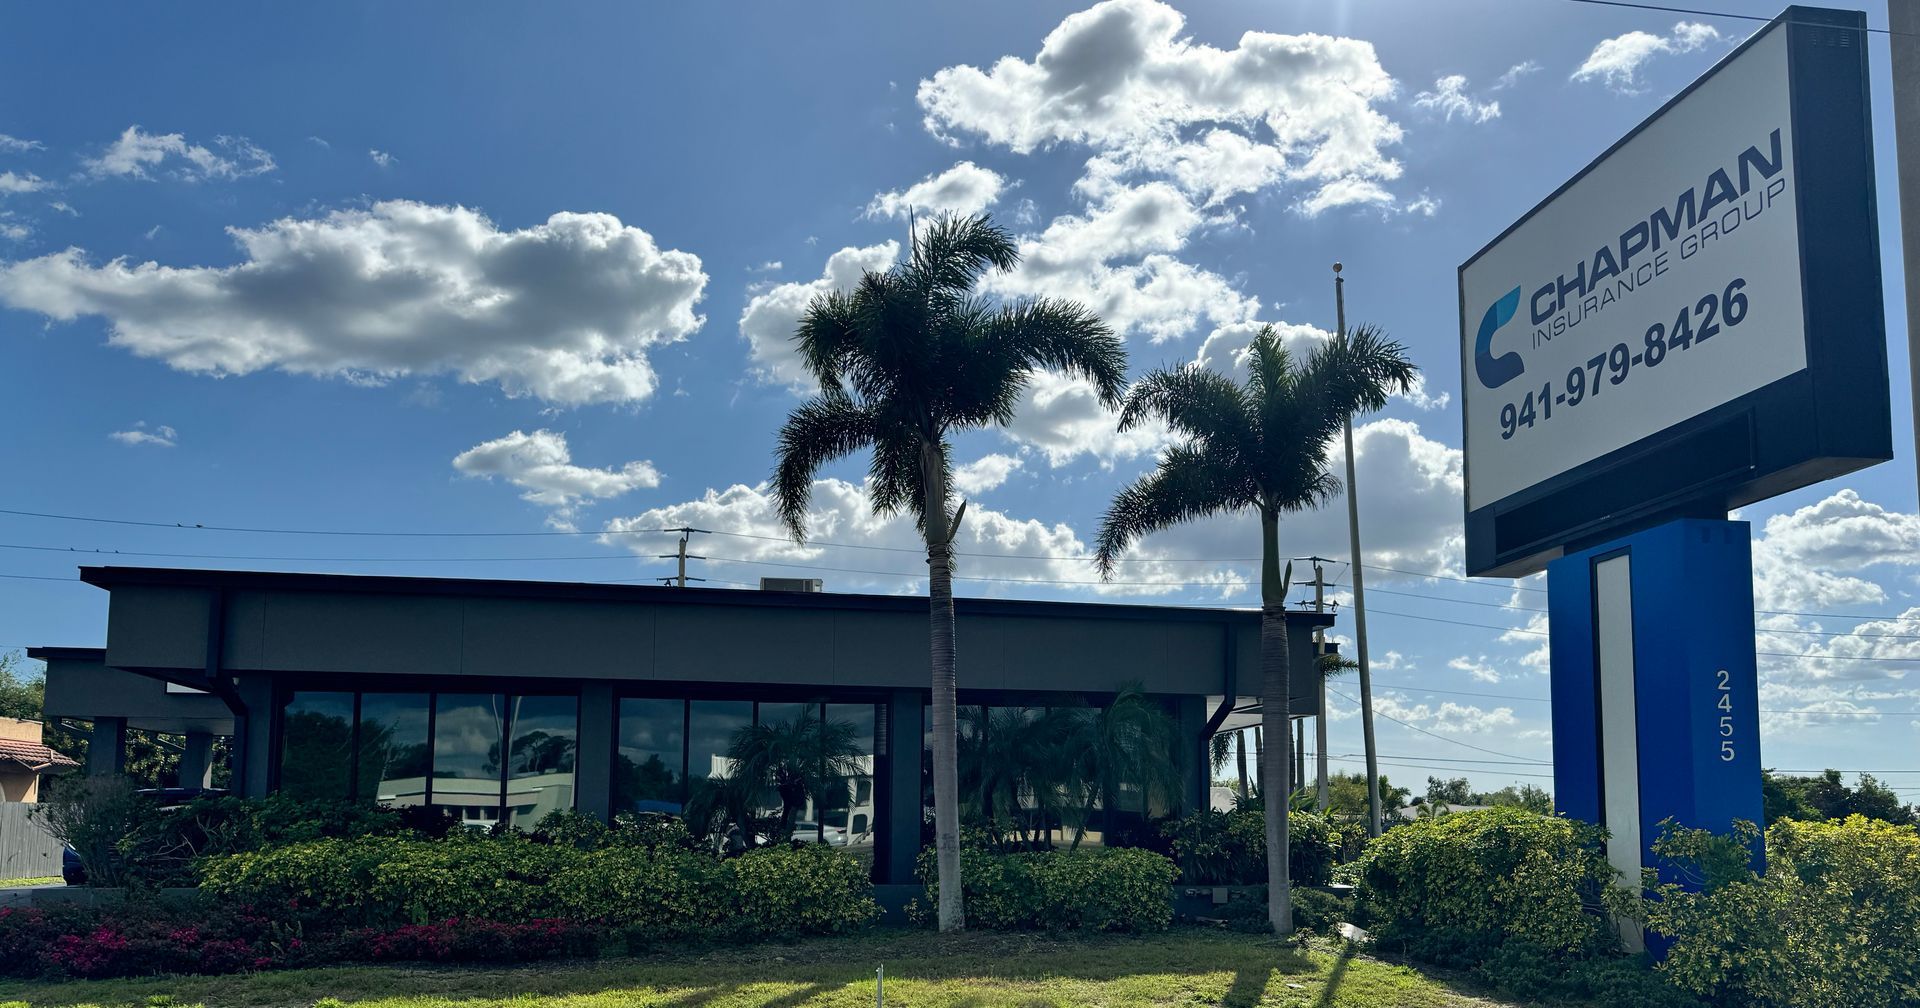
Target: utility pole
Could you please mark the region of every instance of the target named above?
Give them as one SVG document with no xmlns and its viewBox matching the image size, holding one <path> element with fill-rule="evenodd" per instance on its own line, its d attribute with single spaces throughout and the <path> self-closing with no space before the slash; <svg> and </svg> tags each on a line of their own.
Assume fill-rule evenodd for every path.
<svg viewBox="0 0 1920 1008">
<path fill-rule="evenodd" d="M 1319 705 L 1316 717 L 1316 811 L 1324 813 L 1330 804 L 1329 785 L 1327 706 L 1326 673 L 1317 667 L 1324 650 L 1324 628 L 1316 628 L 1314 633 L 1316 670 L 1316 683 Z M 1316 613 L 1325 613 L 1325 599 L 1324 558 L 1315 557 L 1307 558 L 1313 563 L 1315 595 L 1314 604 Z"/>
<path fill-rule="evenodd" d="M 1349 414 L 1344 425 L 1346 464 L 1346 497 L 1349 523 L 1350 561 L 1354 592 L 1354 610 L 1363 735 L 1368 793 L 1369 836 L 1379 836 L 1382 829 L 1382 816 L 1372 702 L 1364 588 L 1363 563 L 1357 502 L 1356 466 L 1352 419 Z M 1340 276 L 1342 265 L 1338 261 L 1334 265 L 1337 331 L 1343 338 L 1346 333 L 1344 314 L 1344 278 Z"/>
<path fill-rule="evenodd" d="M 1920 0 L 1888 0 L 1888 19 L 1899 202 L 1900 206 L 1910 378 L 1910 394 L 1914 414 L 1916 459 L 1920 459 L 1920 270 L 1915 269 L 1920 263 Z"/>
<path fill-rule="evenodd" d="M 687 550 L 691 534 L 706 531 L 687 527 L 666 530 L 681 533 L 676 554 L 657 555 L 656 559 L 677 559 L 677 575 L 655 578 L 661 582 L 684 588 L 689 581 L 704 582 L 704 578 L 688 578 L 686 563 L 689 559 L 705 560 L 704 556 L 688 554 Z"/>
</svg>

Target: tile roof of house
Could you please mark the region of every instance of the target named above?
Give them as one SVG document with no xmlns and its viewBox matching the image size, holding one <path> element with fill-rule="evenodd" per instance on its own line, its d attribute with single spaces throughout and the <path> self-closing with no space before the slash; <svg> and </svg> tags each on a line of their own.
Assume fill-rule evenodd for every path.
<svg viewBox="0 0 1920 1008">
<path fill-rule="evenodd" d="M 0 761 L 18 763 L 30 769 L 47 769 L 55 767 L 75 767 L 79 765 L 76 761 L 43 744 L 16 740 L 0 739 Z"/>
</svg>

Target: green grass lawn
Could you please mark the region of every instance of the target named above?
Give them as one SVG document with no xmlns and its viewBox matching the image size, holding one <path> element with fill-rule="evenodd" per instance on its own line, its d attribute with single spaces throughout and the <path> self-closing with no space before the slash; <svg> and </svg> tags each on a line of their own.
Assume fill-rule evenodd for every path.
<svg viewBox="0 0 1920 1008">
<path fill-rule="evenodd" d="M 675 955 L 501 967 L 356 966 L 284 971 L 232 977 L 192 977 L 56 983 L 0 982 L 0 1008 L 11 1002 L 59 1006 L 312 1006 L 326 998 L 352 1005 L 416 1008 L 553 1005 L 568 1008 L 866 1008 L 875 1004 L 874 968 L 885 963 L 887 1005 L 917 1008 L 989 1008 L 993 1006 L 1297 1006 L 1301 1008 L 1491 1008 L 1502 1004 L 1397 965 L 1347 953 L 1331 945 L 1296 951 L 1262 938 L 1210 931 L 1178 930 L 1155 937 L 1056 937 L 976 933 L 947 937 L 925 932 L 886 931 L 785 945 L 716 948 Z"/>
<path fill-rule="evenodd" d="M 57 876 L 49 877 L 22 878 L 12 879 L 0 879 L 0 889 L 58 883 L 63 880 Z"/>
</svg>

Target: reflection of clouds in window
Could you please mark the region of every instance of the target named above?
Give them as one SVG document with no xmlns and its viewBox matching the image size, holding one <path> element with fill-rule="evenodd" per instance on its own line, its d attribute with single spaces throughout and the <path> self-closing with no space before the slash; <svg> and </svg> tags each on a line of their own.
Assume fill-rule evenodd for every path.
<svg viewBox="0 0 1920 1008">
<path fill-rule="evenodd" d="M 726 776 L 730 771 L 730 763 L 726 758 L 734 733 L 740 728 L 752 724 L 753 704 L 745 701 L 692 701 L 688 774 L 693 777 Z"/>
<path fill-rule="evenodd" d="M 430 759 L 429 700 L 427 694 L 370 694 L 363 694 L 360 705 L 358 775 L 357 795 L 362 799 L 393 805 L 419 805 L 424 799 Z"/>
<path fill-rule="evenodd" d="M 441 694 L 437 696 L 434 747 L 434 778 L 493 778 L 499 774 L 499 752 L 503 729 L 502 720 L 503 697 L 497 694 Z"/>
</svg>

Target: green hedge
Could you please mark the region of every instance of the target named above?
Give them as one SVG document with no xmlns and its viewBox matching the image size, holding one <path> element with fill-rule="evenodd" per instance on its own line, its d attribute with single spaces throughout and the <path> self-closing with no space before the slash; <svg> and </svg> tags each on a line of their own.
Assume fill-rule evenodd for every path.
<svg viewBox="0 0 1920 1008">
<path fill-rule="evenodd" d="M 594 921 L 625 930 L 631 940 L 822 933 L 868 924 L 879 913 L 863 865 L 851 855 L 822 848 L 756 851 L 729 861 L 682 849 L 618 846 L 587 850 L 510 835 L 497 837 L 455 835 L 436 841 L 384 837 L 315 841 L 209 859 L 204 865 L 202 888 L 210 894 L 256 905 L 281 907 L 327 927 L 376 927 L 459 918 L 511 923 L 544 920 Z"/>
<path fill-rule="evenodd" d="M 1257 807 L 1245 807 L 1226 812 L 1201 810 L 1162 825 L 1162 834 L 1167 838 L 1184 883 L 1199 885 L 1258 885 L 1267 883 L 1265 812 Z M 1290 814 L 1289 865 L 1293 885 L 1323 886 L 1330 880 L 1339 844 L 1327 819 L 1313 813 L 1297 811 Z"/>
<path fill-rule="evenodd" d="M 1589 825 L 1509 807 L 1452 813 L 1395 827 L 1371 843 L 1359 859 L 1341 868 L 1341 876 L 1357 884 L 1363 916 L 1379 938 L 1430 958 L 1470 960 L 1511 940 L 1523 941 L 1550 954 L 1584 956 L 1612 950 L 1619 943 L 1611 925 L 1598 910 L 1603 894 L 1616 874 L 1601 853 L 1599 832 Z"/>
<path fill-rule="evenodd" d="M 1678 986 L 1719 1003 L 1781 1008 L 1844 1005 L 1859 1008 L 1920 1004 L 1920 830 L 1854 815 L 1842 821 L 1812 822 L 1780 820 L 1765 835 L 1767 862 L 1763 876 L 1750 871 L 1740 839 L 1753 840 L 1752 831 L 1733 841 L 1692 830 L 1669 830 L 1654 846 L 1655 853 L 1705 885 L 1702 891 L 1687 892 L 1674 885 L 1662 886 L 1643 905 L 1650 928 L 1675 940 L 1660 971 Z"/>
<path fill-rule="evenodd" d="M 1179 872 L 1171 860 L 1141 849 L 1103 849 L 1005 854 L 969 849 L 962 853 L 962 881 L 967 925 L 996 930 L 1081 930 L 1137 932 L 1165 930 L 1172 922 L 1173 883 Z M 935 851 L 929 848 L 920 854 L 919 872 L 928 889 L 929 906 L 938 896 Z"/>
</svg>

